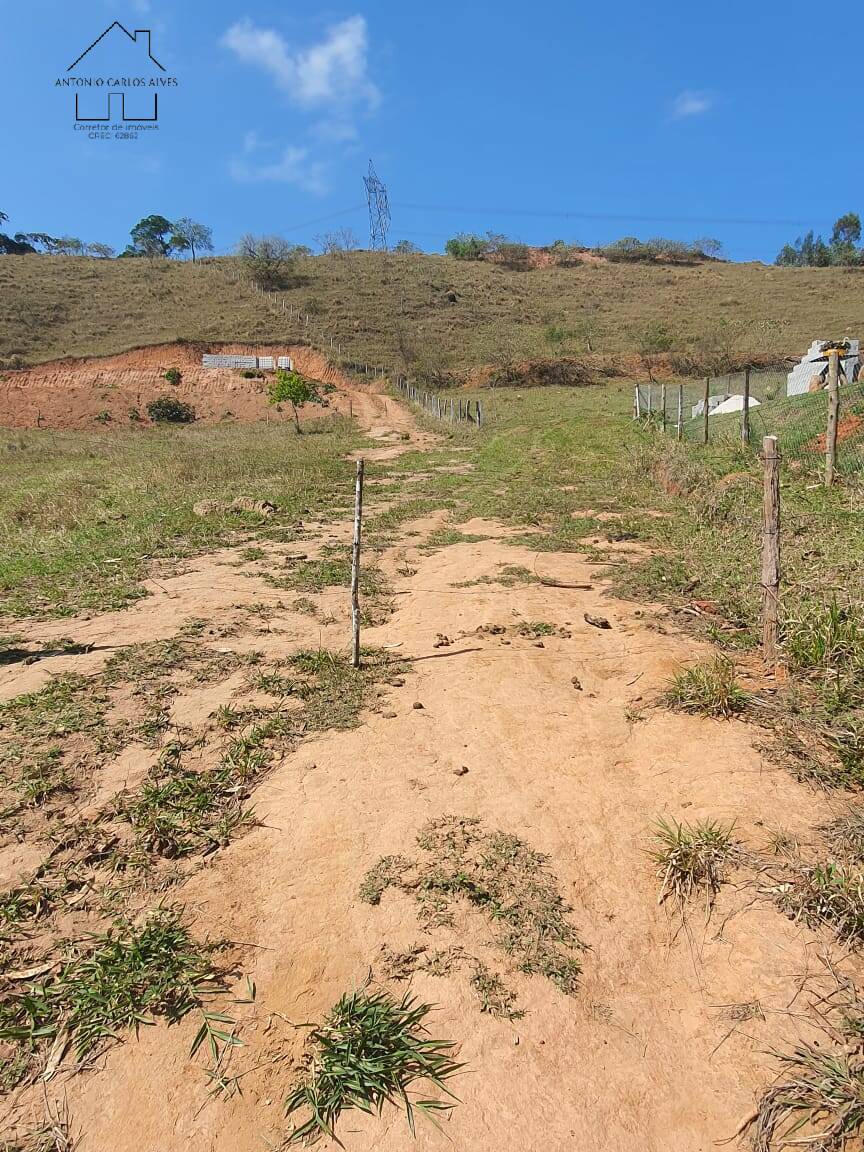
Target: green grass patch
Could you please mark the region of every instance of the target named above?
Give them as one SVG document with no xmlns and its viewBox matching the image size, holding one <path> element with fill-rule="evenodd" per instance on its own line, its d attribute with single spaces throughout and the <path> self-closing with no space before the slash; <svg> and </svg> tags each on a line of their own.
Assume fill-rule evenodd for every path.
<svg viewBox="0 0 864 1152">
<path fill-rule="evenodd" d="M 673 677 L 663 697 L 667 706 L 678 711 L 726 719 L 743 712 L 748 705 L 749 697 L 736 681 L 734 664 L 726 658 L 718 655 L 706 662 L 687 669 Z"/>
<path fill-rule="evenodd" d="M 411 1133 L 415 1135 L 415 1112 L 433 1120 L 449 1112 L 457 1101 L 447 1082 L 464 1067 L 453 1059 L 453 1042 L 430 1039 L 425 1022 L 433 1006 L 421 1003 L 406 994 L 399 1002 L 385 992 L 362 989 L 343 996 L 328 1014 L 323 1023 L 313 1028 L 309 1036 L 307 1066 L 303 1079 L 286 1099 L 285 1108 L 289 1118 L 298 1113 L 306 1115 L 289 1135 L 288 1144 L 312 1143 L 326 1135 L 341 1144 L 335 1131 L 343 1113 L 355 1108 L 380 1116 L 387 1102 L 404 1111 Z M 444 1097 L 429 1097 L 430 1088 L 438 1090 Z"/>
<path fill-rule="evenodd" d="M 321 434 L 301 437 L 286 453 L 283 430 L 268 424 L 148 429 L 145 433 L 120 430 L 89 433 L 32 431 L 16 434 L 0 443 L 0 609 L 10 615 L 63 616 L 86 610 L 118 609 L 144 594 L 141 583 L 151 559 L 184 557 L 223 544 L 245 532 L 266 535 L 306 515 L 330 515 L 348 502 L 353 491 L 353 471 L 342 455 L 361 443 L 350 421 L 333 418 Z M 231 501 L 239 496 L 275 503 L 280 513 L 262 527 L 257 517 L 227 509 Z M 226 509 L 197 517 L 192 506 L 203 499 L 219 501 Z"/>
<path fill-rule="evenodd" d="M 0 1038 L 28 1058 L 20 1070 L 19 1081 L 34 1075 L 62 1030 L 80 1061 L 89 1057 L 107 1041 L 161 1018 L 174 1024 L 202 1005 L 205 998 L 224 989 L 222 974 L 213 966 L 214 947 L 194 942 L 177 909 L 163 909 L 152 913 L 140 927 L 121 922 L 102 935 L 67 943 L 56 971 L 32 980 L 5 985 L 0 992 Z"/>
<path fill-rule="evenodd" d="M 428 822 L 416 839 L 423 855 L 416 861 L 394 856 L 382 858 L 366 875 L 360 887 L 361 899 L 377 905 L 391 886 L 414 896 L 422 922 L 429 929 L 453 924 L 452 904 L 462 900 L 483 913 L 493 931 L 494 943 L 511 958 L 522 973 L 543 975 L 570 996 L 577 990 L 581 971 L 580 954 L 586 949 L 569 919 L 570 906 L 563 900 L 546 858 L 512 834 L 484 831 L 479 820 L 447 816 Z"/>
</svg>

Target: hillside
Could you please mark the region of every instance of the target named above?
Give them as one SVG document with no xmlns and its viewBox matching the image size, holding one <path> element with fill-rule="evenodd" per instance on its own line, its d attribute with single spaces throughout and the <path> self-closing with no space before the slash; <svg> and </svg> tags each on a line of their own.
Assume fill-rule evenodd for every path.
<svg viewBox="0 0 864 1152">
<path fill-rule="evenodd" d="M 440 256 L 356 252 L 349 255 L 305 258 L 298 267 L 298 284 L 283 295 L 296 307 L 314 314 L 316 325 L 342 342 L 343 352 L 361 361 L 455 370 L 508 358 L 592 351 L 604 356 L 635 350 L 638 329 L 653 321 L 667 326 L 679 347 L 706 337 L 758 354 L 799 354 L 816 334 L 859 333 L 864 326 L 861 272 L 835 269 L 796 269 L 711 262 L 684 267 L 595 263 L 517 271 Z M 0 259 L 0 364 L 31 363 L 62 357 L 114 353 L 136 346 L 177 340 L 297 341 L 304 334 L 248 287 L 234 284 L 227 274 L 234 262 L 227 258 L 202 264 L 31 256 Z"/>
</svg>

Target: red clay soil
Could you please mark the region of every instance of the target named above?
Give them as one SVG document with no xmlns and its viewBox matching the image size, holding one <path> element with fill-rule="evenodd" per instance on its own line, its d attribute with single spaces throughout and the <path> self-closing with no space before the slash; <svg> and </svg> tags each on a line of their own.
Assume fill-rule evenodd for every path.
<svg viewBox="0 0 864 1152">
<path fill-rule="evenodd" d="M 851 413 L 838 421 L 837 434 L 838 444 L 855 438 L 864 427 L 864 417 L 855 413 Z M 811 441 L 809 446 L 811 450 L 824 453 L 826 448 L 826 433 L 822 433 Z"/>
<path fill-rule="evenodd" d="M 169 344 L 137 349 L 111 357 L 52 361 L 34 367 L 0 373 L 0 426 L 8 428 L 92 428 L 102 424 L 129 427 L 131 411 L 136 410 L 147 424 L 147 403 L 167 394 L 193 406 L 198 420 L 209 424 L 232 418 L 243 423 L 265 419 L 293 419 L 291 412 L 276 413 L 267 401 L 266 380 L 244 379 L 236 369 L 203 369 L 200 358 L 204 352 L 267 356 L 291 356 L 300 373 L 343 391 L 357 392 L 357 385 L 332 365 L 323 355 L 306 346 L 230 344 L 223 345 Z M 307 420 L 322 416 L 324 409 L 313 404 L 303 408 L 300 419 Z M 174 387 L 163 378 L 169 368 L 179 368 L 183 380 Z M 347 398 L 336 393 L 330 398 L 330 408 L 348 410 Z M 96 420 L 105 412 L 111 419 Z"/>
</svg>

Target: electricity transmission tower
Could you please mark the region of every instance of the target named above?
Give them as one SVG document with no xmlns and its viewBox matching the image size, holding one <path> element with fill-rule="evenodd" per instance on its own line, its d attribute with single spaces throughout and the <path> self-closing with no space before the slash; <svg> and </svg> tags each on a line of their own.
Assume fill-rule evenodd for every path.
<svg viewBox="0 0 864 1152">
<path fill-rule="evenodd" d="M 371 158 L 369 164 L 368 176 L 364 177 L 364 184 L 366 188 L 370 222 L 370 246 L 372 250 L 388 251 L 387 234 L 391 220 L 387 190 L 385 185 L 378 177 Z"/>
</svg>

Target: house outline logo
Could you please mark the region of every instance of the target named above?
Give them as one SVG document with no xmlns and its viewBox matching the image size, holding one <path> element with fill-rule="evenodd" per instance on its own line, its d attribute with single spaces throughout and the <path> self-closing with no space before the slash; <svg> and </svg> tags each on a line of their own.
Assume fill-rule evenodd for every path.
<svg viewBox="0 0 864 1152">
<path fill-rule="evenodd" d="M 107 126 L 118 122 L 156 125 L 159 114 L 159 90 L 177 86 L 177 78 L 167 77 L 167 69 L 153 53 L 151 29 L 129 29 L 115 19 L 67 68 L 65 78 L 57 81 L 58 86 L 75 88 L 75 121 L 81 125 Z M 118 68 L 120 72 L 104 71 L 109 59 L 113 68 Z M 95 70 L 93 75 L 84 74 L 88 64 Z M 99 93 L 87 92 L 96 88 Z"/>
<path fill-rule="evenodd" d="M 102 34 L 93 41 L 90 45 L 67 69 L 67 73 L 73 71 L 89 53 L 117 28 L 128 37 L 131 42 L 138 44 L 138 36 L 146 36 L 147 57 L 163 72 L 167 72 L 165 68 L 152 54 L 151 29 L 136 29 L 133 34 L 118 21 L 114 21 Z"/>
</svg>

